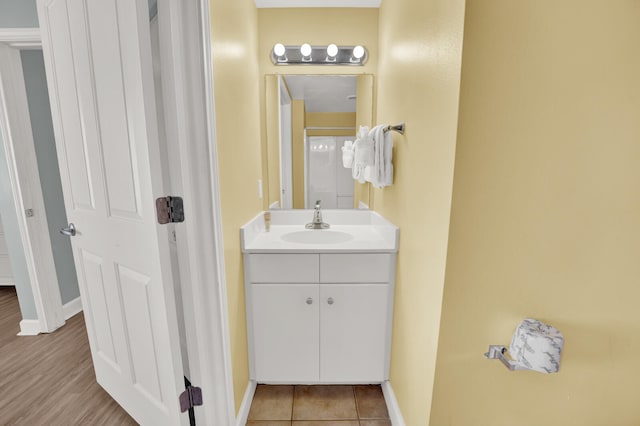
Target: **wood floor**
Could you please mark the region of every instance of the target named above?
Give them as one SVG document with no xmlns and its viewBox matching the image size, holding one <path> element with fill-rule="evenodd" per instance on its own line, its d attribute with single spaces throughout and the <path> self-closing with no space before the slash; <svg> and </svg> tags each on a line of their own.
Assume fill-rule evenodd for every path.
<svg viewBox="0 0 640 426">
<path fill-rule="evenodd" d="M 127 413 L 96 383 L 83 316 L 79 314 L 69 319 L 64 327 L 52 333 L 29 337 L 18 337 L 20 314 L 14 287 L 0 287 L 0 425 L 50 426 L 93 425 L 137 425 Z"/>
</svg>

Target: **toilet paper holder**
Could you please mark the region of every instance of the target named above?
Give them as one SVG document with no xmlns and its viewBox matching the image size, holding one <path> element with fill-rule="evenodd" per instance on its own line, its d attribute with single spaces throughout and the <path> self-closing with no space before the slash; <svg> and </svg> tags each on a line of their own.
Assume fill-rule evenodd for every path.
<svg viewBox="0 0 640 426">
<path fill-rule="evenodd" d="M 521 370 L 526 369 L 519 366 L 514 363 L 505 357 L 504 354 L 507 349 L 505 346 L 499 345 L 489 345 L 489 351 L 484 354 L 486 358 L 491 359 L 499 359 L 510 371 Z"/>
</svg>

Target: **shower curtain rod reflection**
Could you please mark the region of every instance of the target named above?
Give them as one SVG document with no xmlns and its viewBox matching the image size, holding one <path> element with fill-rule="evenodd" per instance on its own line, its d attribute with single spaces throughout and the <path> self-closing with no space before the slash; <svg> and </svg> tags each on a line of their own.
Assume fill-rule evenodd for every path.
<svg viewBox="0 0 640 426">
<path fill-rule="evenodd" d="M 334 127 L 310 126 L 305 128 L 308 130 L 355 130 L 355 127 Z M 405 123 L 401 123 L 396 125 L 389 125 L 384 128 L 384 132 L 393 131 L 397 132 L 404 135 L 405 129 Z"/>
</svg>

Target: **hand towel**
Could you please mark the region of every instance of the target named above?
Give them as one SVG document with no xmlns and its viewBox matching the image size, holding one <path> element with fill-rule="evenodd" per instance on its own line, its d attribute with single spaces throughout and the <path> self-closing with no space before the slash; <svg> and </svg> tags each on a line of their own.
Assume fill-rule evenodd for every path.
<svg viewBox="0 0 640 426">
<path fill-rule="evenodd" d="M 370 138 L 372 139 L 374 148 L 374 161 L 369 174 L 371 183 L 377 188 L 381 188 L 392 185 L 393 181 L 393 173 L 392 154 L 393 144 L 391 132 L 385 132 L 386 125 L 380 125 L 373 128 L 370 133 Z"/>
<path fill-rule="evenodd" d="M 342 148 L 343 158 L 342 157 L 343 162 L 343 166 L 346 168 L 352 168 L 354 159 L 354 148 L 353 141 L 348 140 L 344 142 L 344 144 Z"/>
<path fill-rule="evenodd" d="M 373 165 L 374 150 L 373 149 L 373 141 L 369 136 L 369 128 L 366 126 L 361 126 L 358 132 L 358 136 L 354 144 L 354 159 L 352 169 L 352 176 L 361 183 L 365 183 L 365 169 Z"/>
</svg>

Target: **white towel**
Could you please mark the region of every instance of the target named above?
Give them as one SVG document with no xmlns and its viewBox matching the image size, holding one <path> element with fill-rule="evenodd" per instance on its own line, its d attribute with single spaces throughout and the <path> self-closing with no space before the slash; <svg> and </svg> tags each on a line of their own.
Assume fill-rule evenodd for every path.
<svg viewBox="0 0 640 426">
<path fill-rule="evenodd" d="M 393 144 L 391 132 L 385 132 L 386 125 L 380 125 L 373 128 L 370 133 L 370 138 L 372 139 L 374 148 L 374 161 L 369 174 L 370 178 L 369 181 L 377 188 L 381 188 L 392 185 L 393 181 L 393 173 L 392 154 Z"/>
<path fill-rule="evenodd" d="M 348 140 L 344 142 L 344 144 L 342 148 L 343 158 L 342 157 L 343 162 L 343 166 L 346 168 L 352 168 L 354 159 L 354 150 L 353 141 Z"/>
<path fill-rule="evenodd" d="M 365 183 L 366 180 L 365 175 L 366 168 L 373 166 L 374 156 L 373 140 L 369 136 L 369 128 L 366 126 L 361 126 L 358 132 L 357 138 L 354 144 L 354 159 L 352 169 L 352 176 L 361 183 Z"/>
</svg>

